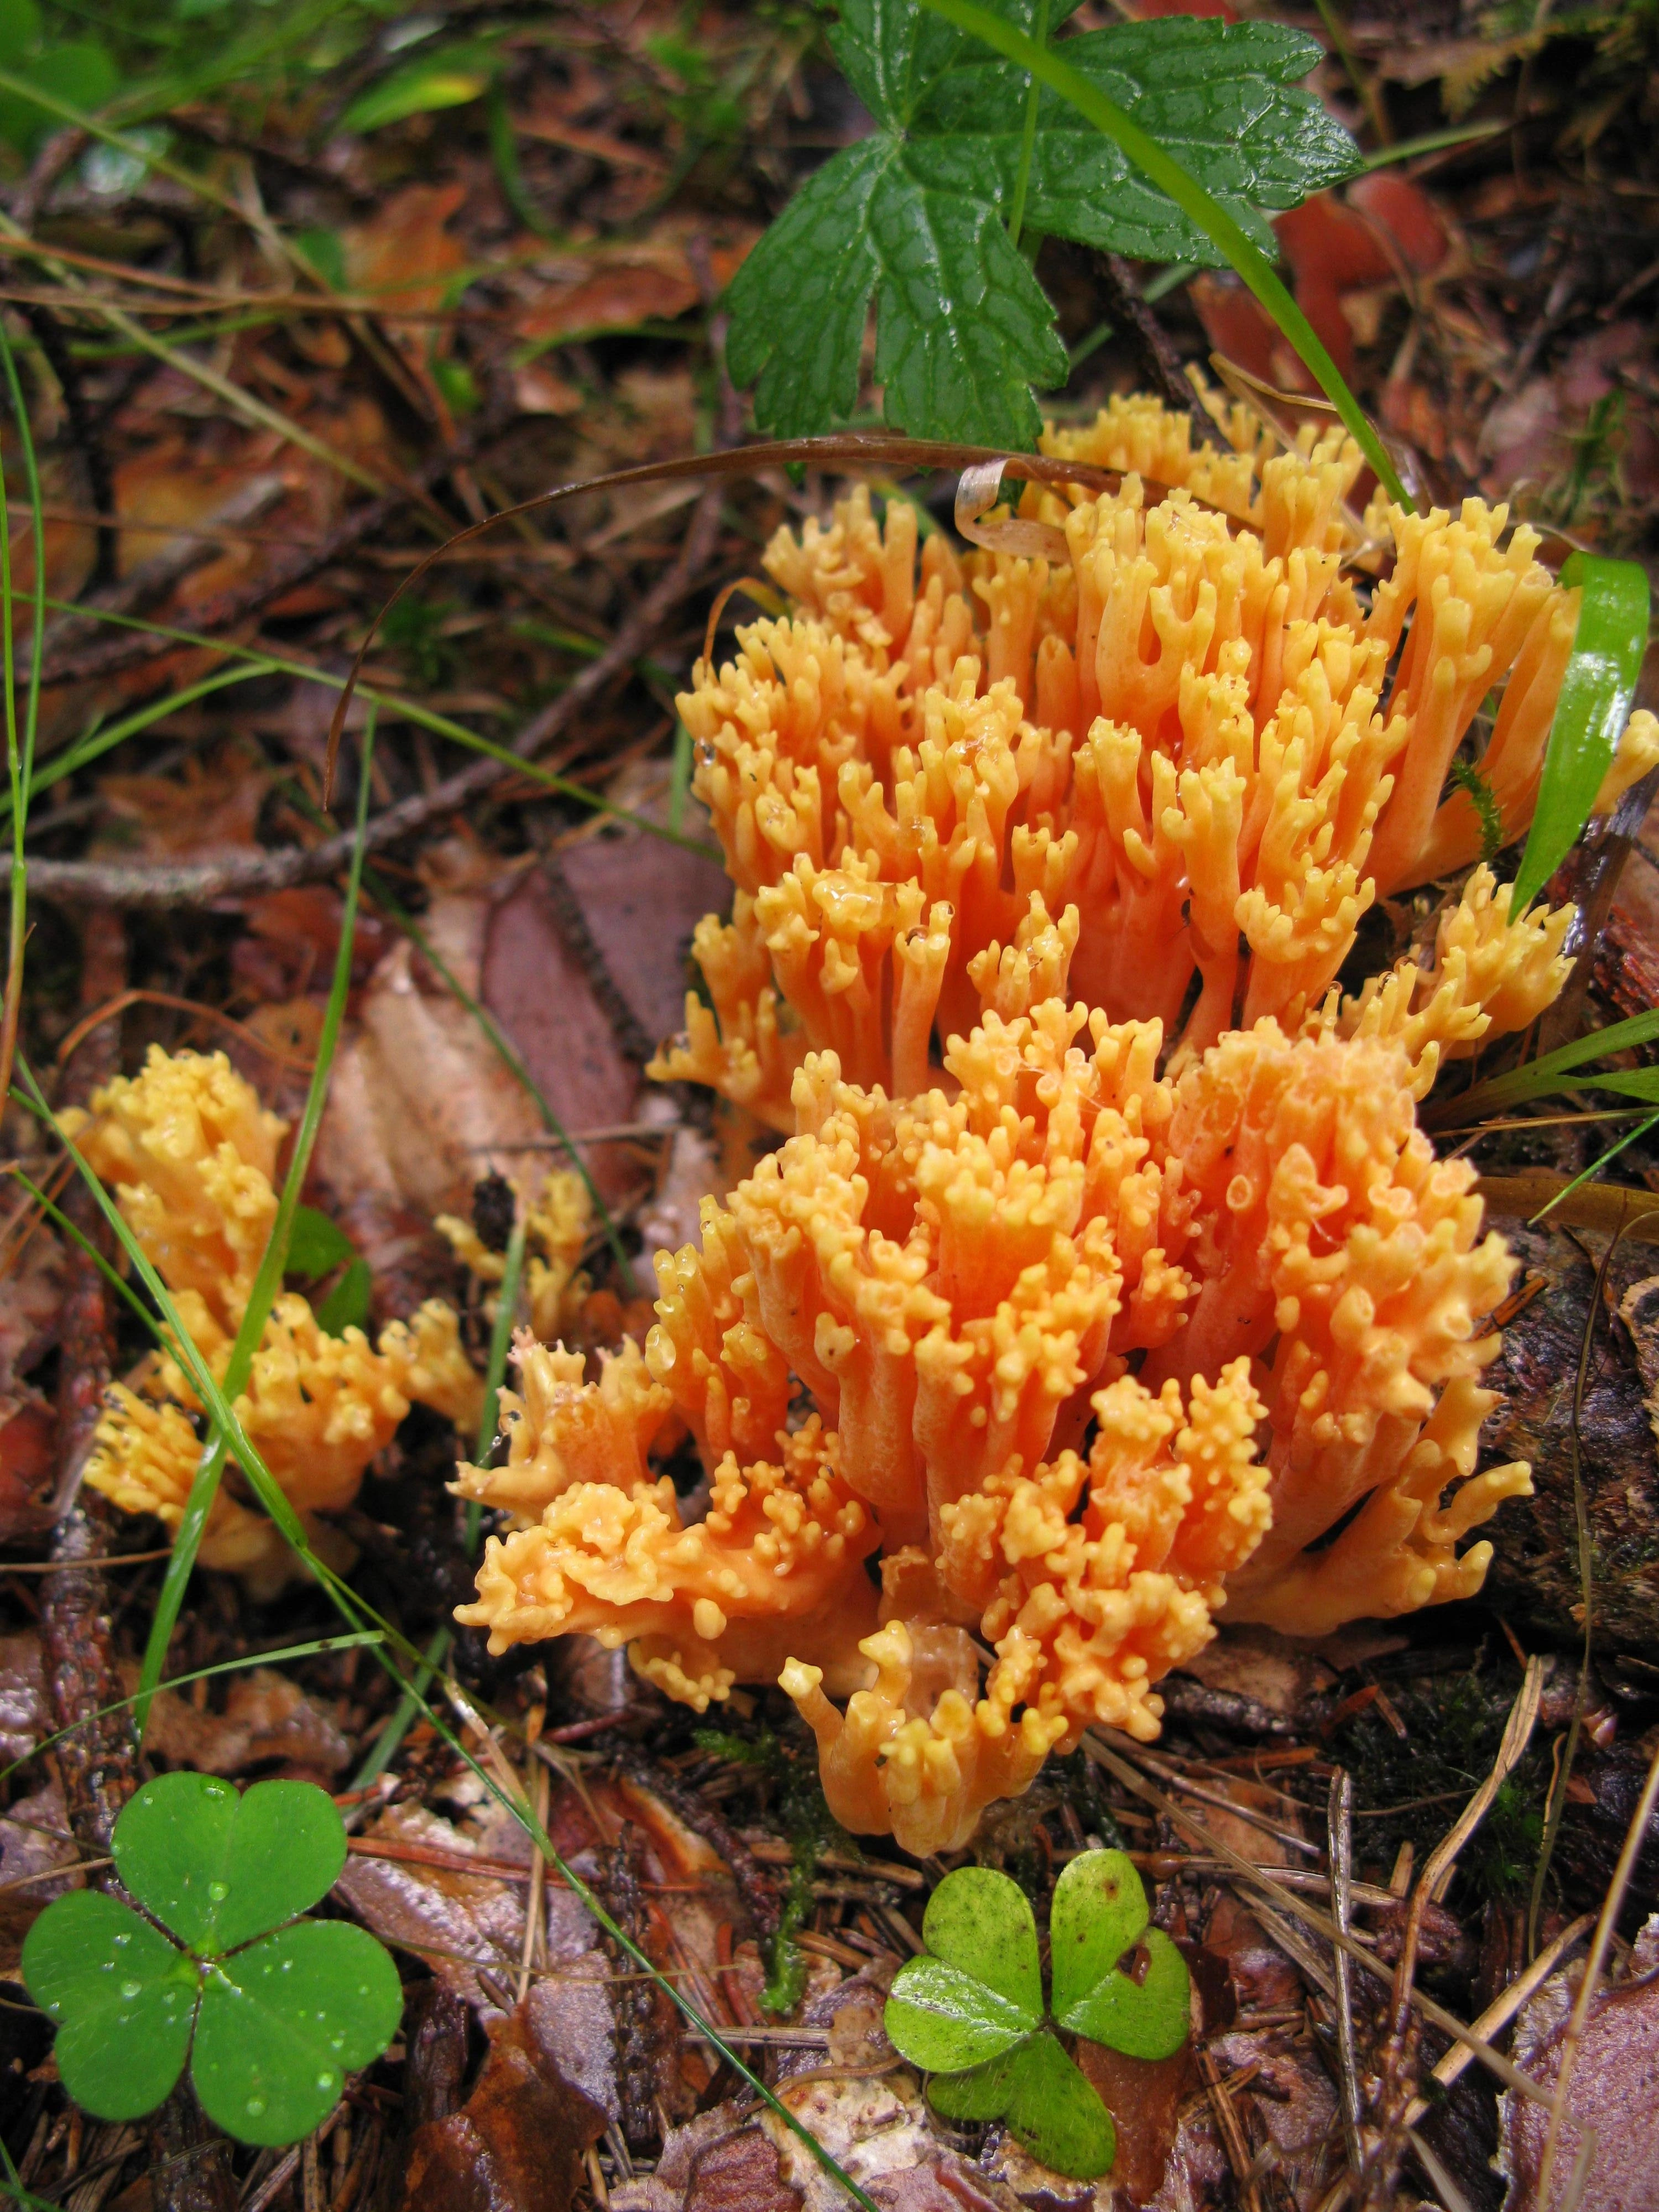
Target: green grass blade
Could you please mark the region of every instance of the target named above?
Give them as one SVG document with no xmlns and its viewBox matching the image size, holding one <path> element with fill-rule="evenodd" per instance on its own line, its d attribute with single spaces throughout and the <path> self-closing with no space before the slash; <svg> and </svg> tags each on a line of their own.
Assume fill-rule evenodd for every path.
<svg viewBox="0 0 1659 2212">
<path fill-rule="evenodd" d="M 1583 1186 L 1595 1177 L 1627 1147 L 1659 1124 L 1659 1113 L 1645 1118 L 1564 1188 L 1532 1217 L 1528 1225 L 1536 1225 Z"/>
<path fill-rule="evenodd" d="M 32 429 L 9 340 L 0 320 L 0 358 L 17 432 L 29 495 L 34 572 L 31 652 L 20 744 L 15 680 L 9 513 L 2 471 L 0 476 L 0 675 L 3 680 L 8 778 L 13 819 L 13 849 L 9 878 L 9 933 L 3 1009 L 0 1016 L 0 1099 L 8 1094 L 20 1024 L 27 927 L 27 880 L 25 847 L 28 791 L 33 774 L 40 690 L 40 665 L 45 619 L 46 553 L 41 493 Z"/>
<path fill-rule="evenodd" d="M 550 790 L 700 857 L 723 865 L 719 850 L 651 820 L 444 716 L 405 698 L 358 684 L 356 696 L 465 747 L 498 760 Z M 91 607 L 83 608 L 48 598 L 46 606 L 170 640 L 257 666 L 258 672 L 280 672 L 338 691 L 344 690 L 349 678 L 282 655 L 254 651 L 232 642 Z"/>
<path fill-rule="evenodd" d="M 493 1444 L 498 1426 L 499 1396 L 511 1345 L 525 1256 L 526 1222 L 522 1216 L 516 1218 L 509 1237 L 489 1352 L 486 1384 L 475 1445 L 474 1460 L 482 1466 Z M 465 1548 L 470 1558 L 476 1554 L 482 1517 L 481 1502 L 475 1499 L 468 1501 L 465 1517 Z"/>
<path fill-rule="evenodd" d="M 864 2212 L 879 2210 L 782 2101 L 757 2076 L 678 1988 L 611 1918 L 592 1893 L 551 1845 L 551 1840 L 522 1800 L 511 1796 L 460 1742 L 416 1686 L 428 1657 L 357 1595 L 312 1550 L 302 1523 L 270 1474 L 188 1334 L 164 1283 L 72 1139 L 63 1132 L 27 1065 L 19 1060 L 27 1092 L 16 1094 L 59 1139 L 162 1313 L 210 1417 L 220 1426 L 256 1495 L 362 1641 L 366 1622 L 380 1633 L 374 1654 L 400 1691 L 526 1832 L 550 1863 L 607 1931 L 689 2022 L 805 2145 L 817 2163 L 847 2189 Z M 402 1654 L 414 1670 L 408 1680 L 399 1675 L 389 1645 Z"/>
<path fill-rule="evenodd" d="M 420 1699 L 436 1670 L 442 1665 L 453 1638 L 453 1631 L 446 1625 L 434 1632 L 412 1686 L 406 1686 L 349 1785 L 354 1791 L 365 1790 L 390 1767 L 420 1710 Z"/>
<path fill-rule="evenodd" d="M 1589 1034 L 1507 1073 L 1489 1079 L 1437 1109 L 1430 1120 L 1431 1127 L 1454 1117 L 1460 1123 L 1486 1117 L 1565 1090 L 1602 1086 L 1584 1077 L 1571 1084 L 1559 1079 L 1574 1070 L 1619 1051 L 1634 1049 L 1659 1039 L 1659 1010 L 1625 1020 Z"/>
<path fill-rule="evenodd" d="M 222 1389 L 232 1406 L 246 1386 L 254 1357 L 282 1282 L 289 1238 L 320 1121 L 348 995 L 363 861 L 374 735 L 372 709 L 361 757 L 356 845 L 348 881 L 335 969 L 305 1104 L 273 1225 L 235 1338 Z M 229 1439 L 222 1427 L 216 1430 L 201 1461 L 180 1522 L 147 1642 L 140 1674 L 138 1724 L 142 1734 L 155 1686 L 161 1680 L 168 1646 L 229 1452 Z"/>
<path fill-rule="evenodd" d="M 1020 242 L 1031 167 L 1034 156 L 1041 93 L 1040 82 L 1033 75 L 1029 81 L 1018 169 L 1007 227 L 1010 243 L 1018 248 Z M 1049 0 L 1038 0 L 1033 24 L 1033 41 L 1041 47 L 1048 45 Z"/>
<path fill-rule="evenodd" d="M 1224 207 L 1119 106 L 1060 57 L 1064 51 L 1042 46 L 973 0 L 921 0 L 921 5 L 1030 71 L 1096 125 L 1218 247 L 1237 275 L 1267 310 L 1333 404 L 1392 500 L 1407 510 L 1414 507 L 1376 433 L 1298 305 L 1267 261 Z"/>
<path fill-rule="evenodd" d="M 32 775 L 27 788 L 26 800 L 30 805 L 39 795 L 165 716 L 216 692 L 264 674 L 278 672 L 273 664 L 252 662 L 217 672 L 112 724 L 107 724 L 74 743 Z M 0 793 L 1 819 L 15 811 L 9 793 Z"/>
<path fill-rule="evenodd" d="M 386 1638 L 379 1630 L 368 1630 L 317 1638 L 273 1650 L 253 1651 L 172 1677 L 156 1686 L 156 1692 L 177 1690 L 199 1680 L 255 1667 L 270 1667 L 349 1649 L 383 1645 Z M 140 1692 L 136 1692 L 81 1717 L 41 1741 L 0 1771 L 0 1785 L 25 1765 L 90 1723 L 128 1710 L 137 1705 Z"/>
<path fill-rule="evenodd" d="M 1637 563 L 1574 552 L 1561 569 L 1561 582 L 1583 590 L 1578 623 L 1547 741 L 1538 801 L 1509 907 L 1511 922 L 1525 911 L 1583 832 L 1628 715 L 1646 650 L 1651 598 L 1647 574 Z"/>
</svg>

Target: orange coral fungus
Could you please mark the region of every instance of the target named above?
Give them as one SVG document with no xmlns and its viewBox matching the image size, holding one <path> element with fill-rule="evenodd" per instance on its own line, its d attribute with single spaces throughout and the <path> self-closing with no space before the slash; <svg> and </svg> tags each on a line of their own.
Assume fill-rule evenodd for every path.
<svg viewBox="0 0 1659 2212">
<path fill-rule="evenodd" d="M 1173 1082 L 1157 1074 L 1161 1030 L 1048 1001 L 1007 1020 L 993 1012 L 945 1050 L 944 1086 L 900 1102 L 843 1080 L 833 1054 L 810 1056 L 794 1079 L 796 1133 L 703 1218 L 703 1248 L 659 1257 L 660 1321 L 644 1353 L 583 1382 L 578 1361 L 524 1344 L 506 1468 L 463 1470 L 460 1488 L 533 1524 L 491 1544 L 466 1620 L 489 1630 L 494 1648 L 579 1627 L 633 1647 L 642 1672 L 700 1707 L 738 1680 L 780 1679 L 818 1737 L 829 1802 L 844 1823 L 927 1850 L 958 1845 L 987 1802 L 1025 1787 L 1048 1753 L 1095 1723 L 1156 1735 L 1158 1677 L 1203 1648 L 1220 1611 L 1313 1627 L 1478 1588 L 1488 1548 L 1455 1557 L 1455 1541 L 1527 1481 L 1524 1468 L 1470 1478 L 1484 1395 L 1473 1382 L 1496 1342 L 1476 1335 L 1511 1273 L 1501 1241 L 1481 1237 L 1470 1168 L 1437 1162 L 1414 1124 L 1414 1070 L 1392 1036 L 1286 1035 L 1270 1018 L 1221 1038 Z M 689 1528 L 645 1460 L 672 1406 L 701 1440 L 715 1510 Z M 785 1427 L 791 1376 L 809 1389 L 819 1411 L 796 1435 Z M 1367 1536 L 1310 1549 L 1363 1498 Z M 881 1633 L 863 1559 L 882 1548 Z"/>
<path fill-rule="evenodd" d="M 1344 573 L 1344 499 L 1360 467 L 1358 449 L 1335 434 L 1286 454 L 1189 447 L 1187 422 L 1142 401 L 1115 402 L 1091 428 L 1050 436 L 1051 451 L 1129 472 L 1118 492 L 1096 497 L 1028 491 L 1024 510 L 1064 532 L 1063 563 L 975 550 L 960 560 L 935 533 L 916 555 L 915 511 L 896 499 L 878 529 L 862 491 L 841 504 L 832 527 L 780 533 L 766 558 L 795 611 L 739 630 L 737 656 L 719 669 L 701 661 L 680 709 L 697 745 L 696 788 L 708 806 L 736 890 L 731 921 L 704 921 L 693 945 L 711 1003 L 687 1000 L 687 1030 L 654 1071 L 703 1082 L 787 1132 L 792 1078 L 809 1051 L 834 1050 L 847 1079 L 902 1097 L 927 1087 L 933 1042 L 967 1032 L 988 1006 L 1008 1015 L 1066 990 L 1115 1018 L 1158 1018 L 1192 1051 L 1268 1013 L 1292 1030 L 1317 1014 L 1374 899 L 1474 860 L 1482 827 L 1467 793 L 1440 801 L 1449 768 L 1489 694 L 1502 694 L 1480 763 L 1508 838 L 1528 822 L 1577 605 L 1534 557 L 1537 534 L 1475 500 L 1456 515 L 1377 511 L 1375 530 L 1394 545 L 1394 570 L 1363 608 Z M 1562 981 L 1552 957 L 1481 996 L 1489 970 L 1471 960 L 1460 983 L 1460 1031 L 1437 1048 L 1526 1024 Z M 1659 758 L 1659 723 L 1635 715 L 1599 799 L 1603 808 Z M 1557 951 L 1566 916 L 1544 924 Z"/>
<path fill-rule="evenodd" d="M 168 1285 L 189 1335 L 215 1376 L 222 1377 L 276 1212 L 274 1167 L 285 1128 L 222 1054 L 167 1054 L 154 1046 L 138 1078 L 117 1079 L 93 1097 L 92 1111 L 63 1117 L 94 1171 L 111 1187 L 138 1243 Z M 454 1312 L 435 1301 L 381 1332 L 377 1349 L 354 1327 L 337 1337 L 324 1332 L 306 1298 L 291 1293 L 276 1298 L 235 1410 L 276 1482 L 304 1516 L 349 1505 L 369 1462 L 388 1443 L 414 1401 L 429 1405 L 465 1426 L 477 1418 L 482 1388 L 459 1344 Z M 166 1352 L 144 1360 L 134 1382 L 112 1388 L 84 1478 L 127 1511 L 155 1513 L 169 1528 L 179 1526 L 200 1457 L 199 1405 L 180 1361 Z M 268 1591 L 289 1572 L 289 1547 L 270 1522 L 222 1488 L 198 1553 L 204 1565 L 239 1571 Z"/>
<path fill-rule="evenodd" d="M 702 1221 L 701 1247 L 658 1255 L 658 1326 L 593 1380 L 577 1356 L 522 1341 L 504 1468 L 463 1468 L 458 1488 L 517 1524 L 489 1544 L 468 1620 L 502 1645 L 580 1627 L 630 1649 L 641 1672 L 699 1710 L 740 1681 L 777 1681 L 813 1731 L 836 1817 L 922 1853 L 961 1848 L 981 1811 L 1097 1725 L 1156 1735 L 1161 1680 L 1235 1619 L 1309 1633 L 1478 1590 L 1492 1547 L 1464 1540 L 1529 1480 L 1524 1465 L 1477 1468 L 1491 1328 L 1513 1270 L 1461 1163 L 1438 1161 L 1414 1115 L 1445 1060 L 1528 1025 L 1563 986 L 1570 909 L 1510 917 L 1510 891 L 1483 865 L 1423 919 L 1415 951 L 1344 995 L 1338 976 L 1376 898 L 1474 862 L 1480 826 L 1446 772 L 1498 695 L 1480 763 L 1508 836 L 1524 828 L 1577 611 L 1500 508 L 1366 518 L 1393 566 L 1364 603 L 1344 568 L 1360 534 L 1345 504 L 1359 457 L 1336 435 L 1276 455 L 1235 410 L 1211 448 L 1151 401 L 1114 401 L 1091 428 L 1051 434 L 1049 450 L 1126 472 L 1113 495 L 1027 490 L 1023 513 L 1055 532 L 1063 561 L 955 553 L 895 499 L 879 528 L 862 493 L 769 549 L 792 611 L 743 630 L 730 663 L 700 665 L 682 708 L 736 893 L 731 921 L 705 920 L 693 945 L 708 989 L 654 1072 L 710 1084 L 784 1138 Z M 689 1430 L 703 1460 L 711 1510 L 685 1520 L 650 1455 Z M 1659 757 L 1659 723 L 1635 716 L 1601 793 L 1604 805 Z"/>
</svg>

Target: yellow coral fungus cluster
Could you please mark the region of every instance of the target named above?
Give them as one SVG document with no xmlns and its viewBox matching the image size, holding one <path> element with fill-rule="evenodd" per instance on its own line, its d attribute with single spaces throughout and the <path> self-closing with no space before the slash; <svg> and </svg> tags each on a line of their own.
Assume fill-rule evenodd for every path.
<svg viewBox="0 0 1659 2212">
<path fill-rule="evenodd" d="M 680 709 L 698 747 L 695 787 L 709 808 L 737 892 L 731 921 L 705 921 L 694 945 L 711 1004 L 688 1000 L 686 1033 L 654 1072 L 702 1081 L 787 1131 L 792 1076 L 809 1050 L 835 1050 L 848 1079 L 902 1096 L 926 1087 L 931 1043 L 1066 991 L 1119 1019 L 1157 1018 L 1192 1051 L 1268 1014 L 1292 1031 L 1319 1012 L 1375 898 L 1468 866 L 1481 852 L 1481 823 L 1467 792 L 1440 799 L 1451 762 L 1490 694 L 1502 694 L 1480 762 L 1507 839 L 1526 828 L 1577 611 L 1536 558 L 1537 533 L 1475 499 L 1455 515 L 1378 510 L 1394 568 L 1363 608 L 1344 570 L 1343 504 L 1361 457 L 1340 434 L 1276 457 L 1189 447 L 1188 423 L 1142 400 L 1113 404 L 1091 429 L 1048 439 L 1060 456 L 1128 472 L 1115 494 L 1027 493 L 1025 510 L 1064 532 L 1063 563 L 975 550 L 959 559 L 936 533 L 916 553 L 916 511 L 896 499 L 878 528 L 862 491 L 841 504 L 831 527 L 779 535 L 766 559 L 794 611 L 742 629 L 732 661 L 699 664 Z M 1437 1054 L 1525 1024 L 1559 988 L 1565 913 L 1533 926 L 1547 956 L 1533 959 L 1500 928 L 1460 974 L 1459 1018 Z M 1659 723 L 1633 716 L 1598 802 L 1604 808 L 1659 758 Z"/>
<path fill-rule="evenodd" d="M 167 1284 L 188 1334 L 214 1375 L 222 1377 L 276 1212 L 276 1164 L 285 1128 L 222 1054 L 167 1054 L 154 1046 L 137 1079 L 118 1079 L 64 1121 L 94 1170 L 112 1189 L 138 1244 Z M 454 1312 L 435 1300 L 381 1332 L 377 1348 L 355 1327 L 337 1337 L 324 1332 L 306 1298 L 289 1293 L 276 1299 L 236 1410 L 244 1429 L 289 1501 L 306 1516 L 349 1504 L 369 1462 L 387 1443 L 413 1401 L 429 1405 L 464 1426 L 477 1421 L 482 1388 L 459 1344 Z M 112 1388 L 84 1479 L 127 1511 L 155 1513 L 167 1527 L 178 1526 L 202 1452 L 198 1401 L 178 1358 L 165 1352 L 148 1358 L 131 1383 Z M 204 1565 L 238 1571 L 267 1590 L 279 1585 L 289 1570 L 288 1546 L 266 1517 L 222 1488 L 198 1554 Z"/>
<path fill-rule="evenodd" d="M 659 1322 L 647 1344 L 587 1383 L 575 1358 L 524 1342 L 506 1467 L 462 1470 L 465 1494 L 508 1510 L 521 1525 L 490 1543 L 468 1621 L 489 1630 L 494 1648 L 577 1627 L 634 1645 L 642 1672 L 700 1706 L 738 1680 L 780 1678 L 820 1739 L 826 1793 L 839 1819 L 921 1850 L 952 1847 L 991 1799 L 1025 1787 L 1048 1753 L 1095 1723 L 1156 1735 L 1158 1677 L 1208 1642 L 1218 1611 L 1313 1630 L 1478 1588 L 1488 1547 L 1455 1557 L 1455 1541 L 1528 1480 L 1522 1467 L 1470 1477 L 1493 1337 L 1477 1333 L 1508 1286 L 1509 1254 L 1481 1229 L 1468 1166 L 1438 1163 L 1415 1125 L 1412 1066 L 1392 1037 L 1285 1035 L 1271 1018 L 1222 1037 L 1173 1081 L 1157 1073 L 1161 1030 L 1048 1001 L 1007 1021 L 993 1012 L 945 1053 L 945 1086 L 902 1101 L 843 1081 L 833 1054 L 811 1055 L 794 1079 L 796 1133 L 703 1218 L 702 1249 L 659 1258 Z M 703 1449 L 714 1506 L 688 1528 L 647 1457 L 671 1410 L 680 1413 Z M 810 1389 L 818 1413 L 790 1433 L 791 1378 Z M 882 1548 L 880 1620 L 863 1562 Z M 1336 1544 L 1318 1544 L 1361 1498 L 1370 1500 Z M 993 1655 L 981 1692 L 975 1637 Z"/>
<path fill-rule="evenodd" d="M 505 1466 L 462 1468 L 458 1489 L 505 1515 L 462 1617 L 506 1645 L 578 1628 L 630 1648 L 641 1673 L 701 1710 L 738 1681 L 778 1681 L 816 1735 L 828 1803 L 845 1825 L 923 1852 L 961 1847 L 981 1813 L 1097 1725 L 1156 1735 L 1161 1680 L 1234 1619 L 1310 1634 L 1477 1590 L 1492 1547 L 1462 1543 L 1529 1480 L 1524 1465 L 1476 1470 L 1495 1314 L 1513 1270 L 1461 1163 L 1437 1161 L 1415 1114 L 1444 1058 L 1529 1023 L 1561 988 L 1569 911 L 1516 918 L 1489 867 L 1473 868 L 1425 950 L 1344 998 L 1337 977 L 1375 901 L 1474 861 L 1480 828 L 1462 793 L 1442 803 L 1449 763 L 1496 692 L 1481 764 L 1508 834 L 1524 827 L 1577 610 L 1500 508 L 1367 518 L 1393 568 L 1364 604 L 1345 571 L 1358 453 L 1335 436 L 1276 455 L 1237 414 L 1231 446 L 1193 451 L 1185 422 L 1136 400 L 1048 441 L 1051 451 L 1125 472 L 1115 494 L 1029 492 L 1024 513 L 1064 537 L 1063 562 L 952 551 L 896 499 L 879 528 L 862 494 L 768 553 L 792 611 L 743 631 L 730 664 L 701 665 L 682 708 L 736 892 L 731 922 L 706 920 L 694 945 L 708 990 L 655 1073 L 710 1084 L 783 1136 L 724 1202 L 704 1203 L 700 1246 L 658 1257 L 657 1328 L 593 1378 L 577 1355 L 521 1340 Z M 708 1511 L 681 1506 L 652 1462 L 684 1423 L 703 1459 Z M 1601 799 L 1659 759 L 1659 724 L 1636 717 Z"/>
</svg>

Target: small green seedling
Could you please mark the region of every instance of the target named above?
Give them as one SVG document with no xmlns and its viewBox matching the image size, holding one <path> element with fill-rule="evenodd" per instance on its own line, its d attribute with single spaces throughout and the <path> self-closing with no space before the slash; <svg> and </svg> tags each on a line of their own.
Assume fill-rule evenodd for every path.
<svg viewBox="0 0 1659 2212">
<path fill-rule="evenodd" d="M 109 1895 L 87 1889 L 58 1898 L 32 1925 L 22 1950 L 22 1972 L 30 1994 L 58 2025 L 57 2060 L 63 2085 L 86 2112 L 104 2121 L 131 2121 L 155 2108 L 173 2089 L 189 2058 L 194 2090 L 207 2115 L 229 2135 L 261 2147 L 292 2143 L 318 2126 L 338 2100 L 344 2076 L 383 2053 L 399 2023 L 403 1992 L 390 1954 L 357 1926 L 298 1917 L 331 1889 L 346 1859 L 344 1826 L 330 1796 L 310 1783 L 258 1782 L 240 1795 L 229 1783 L 179 1771 L 147 1783 L 117 1820 L 112 1849 L 121 1882 L 149 1918 Z"/>
<path fill-rule="evenodd" d="M 1055 1887 L 1050 1921 L 1052 2011 L 1045 2015 L 1037 1936 L 1030 1902 L 1012 1878 L 989 1869 L 962 1868 L 945 1877 L 930 1899 L 922 1926 L 927 1952 L 900 1969 L 885 2008 L 885 2030 L 897 2051 L 929 2073 L 929 2101 L 947 2118 L 984 2121 L 999 2118 L 1035 2157 L 1060 2174 L 1090 2180 L 1110 2170 L 1116 2151 L 1112 2115 L 1053 2033 L 1056 2027 L 1148 2061 L 1167 2057 L 1181 2047 L 1188 2032 L 1189 1973 L 1169 1936 L 1151 1926 L 1143 1884 L 1125 1853 L 1089 1852 L 1066 1866 Z"/>
</svg>

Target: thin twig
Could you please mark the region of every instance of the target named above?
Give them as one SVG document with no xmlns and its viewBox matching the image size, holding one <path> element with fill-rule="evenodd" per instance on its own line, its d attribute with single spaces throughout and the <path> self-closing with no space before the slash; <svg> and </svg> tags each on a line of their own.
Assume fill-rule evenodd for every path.
<svg viewBox="0 0 1659 2212">
<path fill-rule="evenodd" d="M 1360 2185 L 1364 2162 L 1364 2147 L 1361 2135 L 1362 2106 L 1354 2034 L 1352 1965 L 1345 1948 L 1333 1946 L 1341 2119 L 1351 2175 L 1357 2189 Z M 1345 1935 L 1351 1926 L 1352 1781 L 1346 1771 L 1340 1767 L 1331 1778 L 1328 1816 L 1333 1917 Z"/>
</svg>

